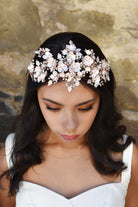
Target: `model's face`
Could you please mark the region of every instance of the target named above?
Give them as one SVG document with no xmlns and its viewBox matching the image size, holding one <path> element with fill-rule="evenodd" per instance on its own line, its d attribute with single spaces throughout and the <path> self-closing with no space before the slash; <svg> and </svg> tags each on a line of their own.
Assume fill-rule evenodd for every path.
<svg viewBox="0 0 138 207">
<path fill-rule="evenodd" d="M 45 85 L 39 88 L 37 93 L 38 95 L 38 100 L 42 114 L 50 130 L 50 135 L 51 139 L 55 140 L 55 142 L 66 143 L 82 143 L 85 139 L 85 135 L 88 131 L 92 124 L 95 118 L 98 111 L 100 100 L 99 95 L 90 89 L 83 86 L 82 84 L 77 87 L 73 88 L 73 90 L 69 93 L 65 84 L 65 82 L 59 82 L 59 83 L 48 86 Z"/>
</svg>

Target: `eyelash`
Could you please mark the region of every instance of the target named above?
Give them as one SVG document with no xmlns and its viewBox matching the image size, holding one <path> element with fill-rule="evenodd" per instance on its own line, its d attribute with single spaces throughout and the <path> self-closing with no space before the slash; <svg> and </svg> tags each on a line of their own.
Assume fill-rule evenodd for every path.
<svg viewBox="0 0 138 207">
<path fill-rule="evenodd" d="M 91 106 L 87 108 L 77 109 L 80 111 L 85 112 L 90 110 L 94 107 Z M 51 111 L 55 111 L 54 112 L 61 110 L 58 108 L 54 108 L 47 106 L 46 107 L 47 109 Z"/>
<path fill-rule="evenodd" d="M 79 109 L 79 111 L 88 111 L 92 109 L 93 107 L 91 105 L 90 107 L 86 108 Z"/>
<path fill-rule="evenodd" d="M 57 108 L 54 108 L 47 106 L 46 107 L 47 109 L 53 111 L 59 111 L 61 109 Z"/>
</svg>

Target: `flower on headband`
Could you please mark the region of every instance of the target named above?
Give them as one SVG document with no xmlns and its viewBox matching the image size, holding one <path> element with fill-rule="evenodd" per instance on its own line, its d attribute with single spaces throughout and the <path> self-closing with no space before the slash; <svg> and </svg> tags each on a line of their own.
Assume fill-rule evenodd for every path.
<svg viewBox="0 0 138 207">
<path fill-rule="evenodd" d="M 30 63 L 29 67 L 28 65 L 28 70 L 31 75 L 33 73 L 35 68 L 34 69 L 34 64 L 32 63 Z"/>
<path fill-rule="evenodd" d="M 66 55 L 67 62 L 70 64 L 75 61 L 75 55 L 72 51 L 70 52 Z"/>
<path fill-rule="evenodd" d="M 84 66 L 91 66 L 94 62 L 93 58 L 87 55 L 83 58 L 83 62 Z"/>
<path fill-rule="evenodd" d="M 68 46 L 67 44 L 65 50 L 69 51 L 69 50 L 74 52 L 76 49 L 75 43 L 74 45 L 73 43 L 70 39 L 69 44 Z"/>
<path fill-rule="evenodd" d="M 57 68 L 57 69 L 59 73 L 63 73 L 67 71 L 68 69 L 67 65 L 65 64 L 61 61 L 59 61 Z"/>
<path fill-rule="evenodd" d="M 54 81 L 52 82 L 57 82 L 59 78 L 59 73 L 56 71 L 52 71 L 54 72 L 50 75 L 50 79 Z"/>
<path fill-rule="evenodd" d="M 84 57 L 82 53 L 81 54 L 81 49 L 76 47 L 76 45 L 70 40 L 69 42 L 63 50 L 57 55 L 57 59 L 53 58 L 53 56 L 49 48 L 39 48 L 36 52 L 35 50 L 36 58 L 35 60 L 34 58 L 28 67 L 28 71 L 33 81 L 38 82 L 44 82 L 46 77 L 48 73 L 46 72 L 49 70 L 51 74 L 49 76 L 48 86 L 58 82 L 60 78 L 66 81 L 66 85 L 68 89 L 69 93 L 75 87 L 79 85 L 82 78 L 85 77 L 86 73 L 88 73 L 88 79 L 87 84 L 90 84 L 96 87 L 104 85 L 104 83 L 110 80 L 109 73 L 110 69 L 110 65 L 109 64 L 105 59 L 101 60 L 100 61 L 99 57 L 95 57 L 95 55 L 92 49 L 85 49 L 85 51 L 86 55 Z"/>
<path fill-rule="evenodd" d="M 45 72 L 40 74 L 38 77 L 38 82 L 45 82 L 45 78 L 47 75 L 47 71 L 45 71 Z"/>
<path fill-rule="evenodd" d="M 47 65 L 46 66 L 50 68 L 51 72 L 52 71 L 56 68 L 56 61 L 53 57 L 49 57 L 47 60 Z"/>
<path fill-rule="evenodd" d="M 81 64 L 78 62 L 73 62 L 70 66 L 69 70 L 72 72 L 79 72 L 81 69 Z"/>
</svg>

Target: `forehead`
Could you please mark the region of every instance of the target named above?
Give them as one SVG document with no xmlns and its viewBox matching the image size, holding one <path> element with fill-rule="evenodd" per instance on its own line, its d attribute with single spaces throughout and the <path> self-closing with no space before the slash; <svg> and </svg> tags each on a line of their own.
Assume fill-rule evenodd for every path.
<svg viewBox="0 0 138 207">
<path fill-rule="evenodd" d="M 37 92 L 38 93 L 38 97 L 43 98 L 47 98 L 60 103 L 66 103 L 75 104 L 79 103 L 92 99 L 96 98 L 99 95 L 88 87 L 84 87 L 81 83 L 79 86 L 72 88 L 74 89 L 70 92 L 68 92 L 65 81 L 54 84 L 50 86 L 45 85 L 39 88 Z"/>
</svg>

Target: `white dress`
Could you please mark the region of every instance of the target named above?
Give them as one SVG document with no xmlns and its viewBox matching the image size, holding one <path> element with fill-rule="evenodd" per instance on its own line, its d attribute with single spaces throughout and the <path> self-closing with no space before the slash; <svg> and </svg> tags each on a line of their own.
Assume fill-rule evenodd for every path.
<svg viewBox="0 0 138 207">
<path fill-rule="evenodd" d="M 126 170 L 122 172 L 121 181 L 122 182 L 116 183 L 110 183 L 99 186 L 96 187 L 82 193 L 70 199 L 68 199 L 56 192 L 40 185 L 36 184 L 26 181 L 21 181 L 19 191 L 16 196 L 16 207 L 124 207 L 125 205 L 125 199 L 129 182 L 130 181 L 131 173 L 131 165 L 132 157 L 133 145 L 132 143 L 124 150 L 123 155 L 123 159 L 124 163 L 129 167 Z M 10 158 L 14 139 L 14 134 L 11 134 L 7 137 L 6 142 L 6 157 L 9 169 L 12 165 Z"/>
</svg>

